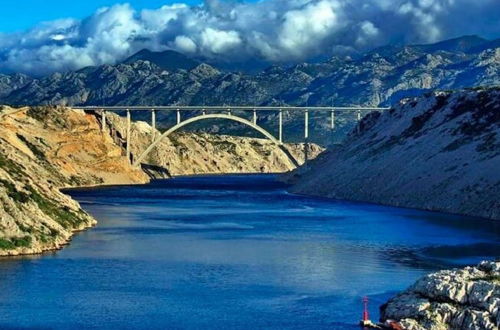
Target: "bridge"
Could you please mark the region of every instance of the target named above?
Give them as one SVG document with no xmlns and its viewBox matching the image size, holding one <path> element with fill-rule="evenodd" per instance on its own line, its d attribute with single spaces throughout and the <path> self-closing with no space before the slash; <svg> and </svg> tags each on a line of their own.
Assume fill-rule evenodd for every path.
<svg viewBox="0 0 500 330">
<path fill-rule="evenodd" d="M 340 112 L 352 112 L 356 114 L 357 121 L 360 121 L 363 113 L 374 111 L 383 111 L 390 108 L 374 107 L 295 107 L 285 106 L 281 107 L 273 106 L 86 106 L 74 108 L 86 111 L 91 111 L 101 116 L 101 129 L 106 132 L 106 116 L 107 112 L 126 112 L 126 155 L 133 166 L 138 167 L 145 158 L 160 142 L 171 134 L 185 126 L 195 122 L 210 119 L 222 119 L 237 122 L 245 125 L 255 130 L 278 146 L 297 167 L 298 163 L 284 145 L 283 134 L 283 113 L 288 112 L 301 112 L 304 116 L 304 141 L 308 144 L 309 136 L 310 112 L 321 112 L 329 114 L 329 124 L 331 131 L 335 130 L 336 122 L 336 114 Z M 147 111 L 151 113 L 152 140 L 150 145 L 134 160 L 131 159 L 131 113 L 138 111 L 142 112 Z M 156 113 L 160 111 L 168 111 L 176 113 L 176 124 L 157 137 Z M 278 136 L 276 137 L 263 127 L 258 125 L 258 114 L 263 112 L 273 112 L 278 114 Z M 250 113 L 250 118 L 241 116 L 241 114 Z M 187 112 L 191 117 L 184 116 Z M 193 113 L 199 113 L 198 115 L 192 116 Z"/>
</svg>

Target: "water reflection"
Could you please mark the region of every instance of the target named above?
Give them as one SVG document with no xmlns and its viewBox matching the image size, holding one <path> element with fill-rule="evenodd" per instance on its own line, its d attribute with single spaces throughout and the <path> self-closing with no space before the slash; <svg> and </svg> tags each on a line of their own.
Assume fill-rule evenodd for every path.
<svg viewBox="0 0 500 330">
<path fill-rule="evenodd" d="M 55 254 L 0 261 L 0 327 L 44 327 L 61 329 L 86 328 L 249 328 L 276 328 L 355 329 L 360 315 L 360 296 L 369 295 L 372 301 L 371 312 L 376 318 L 378 306 L 397 290 L 403 289 L 424 273 L 453 265 L 473 263 L 480 259 L 497 257 L 499 249 L 499 233 L 496 223 L 476 219 L 425 212 L 291 195 L 285 192 L 286 186 L 271 176 L 187 177 L 155 182 L 149 185 L 110 187 L 69 191 L 86 209 L 101 221 L 96 228 L 78 235 L 69 247 Z"/>
</svg>

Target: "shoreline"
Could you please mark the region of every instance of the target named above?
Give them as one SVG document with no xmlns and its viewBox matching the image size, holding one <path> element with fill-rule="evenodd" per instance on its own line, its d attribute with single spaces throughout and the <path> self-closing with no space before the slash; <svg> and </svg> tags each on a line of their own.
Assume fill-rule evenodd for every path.
<svg viewBox="0 0 500 330">
<path fill-rule="evenodd" d="M 268 176 L 284 174 L 279 172 L 273 173 L 218 173 L 214 174 L 208 173 L 202 174 L 180 175 L 162 179 L 150 179 L 150 181 L 145 183 L 137 183 L 107 184 L 84 185 L 55 188 L 55 189 L 69 198 L 74 202 L 78 203 L 80 209 L 90 216 L 95 221 L 91 225 L 86 227 L 72 230 L 70 236 L 64 239 L 64 241 L 53 246 L 47 247 L 48 248 L 42 247 L 42 251 L 23 252 L 16 250 L 0 250 L 1 251 L 9 251 L 5 254 L 0 254 L 0 263 L 3 260 L 15 257 L 32 256 L 37 255 L 43 255 L 47 253 L 55 253 L 70 245 L 72 240 L 78 233 L 90 230 L 99 224 L 99 220 L 88 214 L 78 201 L 66 193 L 67 191 L 88 190 L 103 188 L 134 186 L 140 186 L 149 184 L 154 180 L 167 180 L 184 177 L 215 176 L 223 176 L 228 175 L 235 176 L 258 175 L 270 175 Z M 29 248 L 24 248 L 25 251 L 29 251 Z"/>
<path fill-rule="evenodd" d="M 371 202 L 370 201 L 356 200 L 343 199 L 328 197 L 322 195 L 308 194 L 301 193 L 291 192 L 287 190 L 288 193 L 299 196 L 319 198 L 327 200 L 333 200 L 343 202 L 358 204 L 363 204 L 377 206 L 389 207 L 393 208 L 402 209 L 433 213 L 445 215 L 449 215 L 457 217 L 463 217 L 476 219 L 480 221 L 486 221 L 496 223 L 500 226 L 500 220 L 473 215 L 463 214 L 459 213 L 447 212 L 441 210 L 429 209 L 413 207 L 400 206 L 391 204 Z"/>
<path fill-rule="evenodd" d="M 263 175 L 276 176 L 283 175 L 289 172 L 271 172 L 267 173 L 255 172 L 249 172 L 247 173 L 203 173 L 197 174 L 179 175 L 175 175 L 168 178 L 160 178 L 156 179 L 152 177 L 149 182 L 143 183 L 134 183 L 112 184 L 106 184 L 86 185 L 58 188 L 61 192 L 75 190 L 85 189 L 102 188 L 112 187 L 135 186 L 139 186 L 149 184 L 153 181 L 169 180 L 179 178 L 201 177 L 205 176 L 210 177 L 233 176 L 242 176 Z"/>
<path fill-rule="evenodd" d="M 88 214 L 78 201 L 65 192 L 84 190 L 103 189 L 115 187 L 128 187 L 147 185 L 156 180 L 169 180 L 177 178 L 212 177 L 235 176 L 250 176 L 254 175 L 273 176 L 277 176 L 279 182 L 290 185 L 288 182 L 281 180 L 279 176 L 288 172 L 274 173 L 210 173 L 183 175 L 179 175 L 161 179 L 152 179 L 146 183 L 105 184 L 85 185 L 57 188 L 57 190 L 67 196 L 74 202 L 78 203 L 81 210 Z M 379 206 L 404 210 L 409 210 L 437 214 L 445 216 L 462 217 L 471 218 L 490 224 L 500 224 L 497 220 L 481 217 L 440 211 L 436 210 L 416 208 L 397 206 L 388 204 L 368 202 L 369 201 L 349 200 L 326 197 L 321 195 L 295 193 L 286 188 L 286 193 L 297 196 L 317 198 L 325 201 L 347 203 L 355 205 L 367 205 L 375 207 Z M 90 230 L 98 225 L 99 220 L 92 216 L 95 222 L 89 226 L 79 229 L 72 230 L 71 235 L 63 242 L 58 244 L 54 247 L 49 247 L 41 251 L 33 252 L 24 252 L 20 253 L 15 250 L 10 250 L 14 253 L 9 253 L 0 255 L 0 261 L 12 257 L 18 257 L 34 255 L 41 255 L 52 252 L 56 252 L 71 244 L 73 237 L 79 233 L 85 231 Z"/>
</svg>

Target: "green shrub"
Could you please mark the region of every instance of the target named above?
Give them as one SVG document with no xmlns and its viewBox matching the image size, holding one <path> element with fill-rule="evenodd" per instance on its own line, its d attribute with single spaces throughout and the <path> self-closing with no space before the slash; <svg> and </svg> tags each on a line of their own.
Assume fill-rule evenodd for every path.
<svg viewBox="0 0 500 330">
<path fill-rule="evenodd" d="M 42 212 L 49 216 L 61 224 L 65 228 L 73 228 L 83 220 L 76 214 L 72 212 L 69 208 L 65 206 L 61 207 L 43 197 L 37 192 L 32 188 L 27 189 L 31 192 L 31 198 L 38 206 Z"/>
<path fill-rule="evenodd" d="M 28 202 L 30 199 L 29 195 L 23 192 L 17 190 L 13 183 L 0 179 L 0 185 L 4 186 L 7 190 L 7 195 L 15 201 L 17 202 L 24 203 Z"/>
<path fill-rule="evenodd" d="M 12 238 L 11 240 L 15 247 L 27 247 L 31 246 L 32 240 L 33 239 L 29 236 L 25 236 L 21 238 Z"/>
<path fill-rule="evenodd" d="M 20 247 L 30 247 L 32 242 L 32 238 L 29 236 L 26 236 L 22 237 L 15 237 L 10 239 L 0 238 L 0 249 L 5 250 L 11 250 Z"/>
<path fill-rule="evenodd" d="M 25 137 L 17 133 L 17 137 L 26 145 L 39 160 L 46 161 L 46 157 L 44 152 L 40 150 L 37 146 L 28 141 Z"/>
<path fill-rule="evenodd" d="M 16 178 L 18 178 L 25 177 L 25 173 L 24 171 L 18 164 L 11 160 L 7 158 L 2 154 L 0 152 L 0 167 L 2 168 L 12 176 Z"/>
<path fill-rule="evenodd" d="M 0 249 L 5 250 L 10 250 L 15 248 L 14 244 L 9 240 L 2 238 L 0 238 Z"/>
</svg>

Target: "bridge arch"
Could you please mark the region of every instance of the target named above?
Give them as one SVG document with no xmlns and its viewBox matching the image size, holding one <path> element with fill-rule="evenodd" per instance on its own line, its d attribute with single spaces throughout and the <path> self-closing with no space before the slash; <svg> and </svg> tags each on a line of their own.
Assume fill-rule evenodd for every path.
<svg viewBox="0 0 500 330">
<path fill-rule="evenodd" d="M 273 135 L 263 128 L 256 124 L 250 121 L 240 117 L 232 115 L 226 114 L 204 114 L 187 119 L 183 121 L 172 127 L 165 132 L 157 139 L 144 151 L 140 155 L 134 162 L 132 165 L 136 167 L 139 166 L 144 158 L 164 139 L 176 131 L 183 127 L 195 122 L 203 120 L 212 119 L 224 119 L 238 122 L 248 126 L 252 128 L 260 133 L 279 147 L 281 151 L 285 154 L 295 167 L 299 166 L 298 162 L 293 156 L 286 148 L 283 143 L 276 139 Z"/>
</svg>

